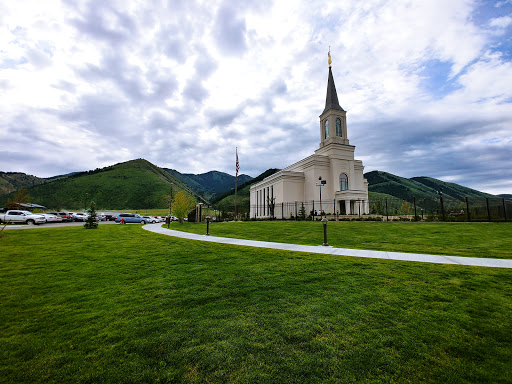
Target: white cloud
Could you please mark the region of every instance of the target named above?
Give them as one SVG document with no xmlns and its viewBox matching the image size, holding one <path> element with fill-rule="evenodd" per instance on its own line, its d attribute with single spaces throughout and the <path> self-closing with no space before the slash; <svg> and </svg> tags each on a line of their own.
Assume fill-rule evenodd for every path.
<svg viewBox="0 0 512 384">
<path fill-rule="evenodd" d="M 254 176 L 268 168 L 286 166 L 312 153 L 319 146 L 318 117 L 324 106 L 327 77 L 327 48 L 331 47 L 334 75 L 341 105 L 348 111 L 349 140 L 357 146 L 356 155 L 365 161 L 366 170 L 380 169 L 406 176 L 422 175 L 455 178 L 478 189 L 512 188 L 512 182 L 497 182 L 495 177 L 512 180 L 511 161 L 503 154 L 510 150 L 512 86 L 510 41 L 502 38 L 512 22 L 507 1 L 487 6 L 494 11 L 489 19 L 475 21 L 479 2 L 466 0 L 415 2 L 372 1 L 260 2 L 213 1 L 209 2 L 184 1 L 118 2 L 54 0 L 4 3 L 0 8 L 0 141 L 22 135 L 30 136 L 40 161 L 22 159 L 23 147 L 28 141 L 16 140 L 2 159 L 2 171 L 21 171 L 46 176 L 99 167 L 141 156 L 156 164 L 186 172 L 203 172 L 215 169 L 233 173 L 233 147 L 238 146 L 242 171 Z M 87 149 L 70 161 L 69 155 L 78 142 Z M 42 148 L 52 144 L 63 150 L 49 153 Z M 481 160 L 477 166 L 472 160 L 477 157 Z"/>
<path fill-rule="evenodd" d="M 512 24 L 512 17 L 510 16 L 504 16 L 502 17 L 494 18 L 490 20 L 489 24 L 491 27 L 495 27 L 500 29 L 504 29 L 508 27 Z"/>
</svg>

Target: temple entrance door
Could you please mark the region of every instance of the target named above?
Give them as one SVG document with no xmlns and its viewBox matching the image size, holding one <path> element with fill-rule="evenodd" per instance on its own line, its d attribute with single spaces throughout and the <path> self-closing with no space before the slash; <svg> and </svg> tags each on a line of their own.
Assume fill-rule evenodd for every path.
<svg viewBox="0 0 512 384">
<path fill-rule="evenodd" d="M 339 214 L 342 215 L 346 215 L 346 209 L 345 202 L 344 200 L 340 200 L 339 203 Z"/>
</svg>

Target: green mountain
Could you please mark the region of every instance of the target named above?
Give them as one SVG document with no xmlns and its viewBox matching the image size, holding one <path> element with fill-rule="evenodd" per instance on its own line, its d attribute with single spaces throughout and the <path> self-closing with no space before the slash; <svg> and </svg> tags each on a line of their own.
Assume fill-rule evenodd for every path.
<svg viewBox="0 0 512 384">
<path fill-rule="evenodd" d="M 62 177 L 42 184 L 29 187 L 28 191 L 32 202 L 51 208 L 83 209 L 93 200 L 96 204 L 97 209 L 117 209 L 115 210 L 167 207 L 165 196 L 170 194 L 171 182 L 175 193 L 180 190 L 185 190 L 199 201 L 203 200 L 182 182 L 164 170 L 143 159 L 138 159 L 91 171 L 75 173 L 67 177 Z M 4 195 L 0 202 L 4 203 L 10 195 Z"/>
<path fill-rule="evenodd" d="M 183 174 L 173 169 L 163 168 L 165 170 L 188 186 L 194 191 L 201 195 L 208 200 L 214 199 L 218 195 L 235 188 L 235 177 L 226 173 L 217 171 L 212 171 L 201 174 Z M 244 174 L 238 176 L 238 186 L 253 179 L 252 177 Z"/>
<path fill-rule="evenodd" d="M 279 169 L 272 169 L 267 170 L 258 176 L 244 183 L 239 185 L 237 189 L 237 201 L 239 205 L 244 205 L 244 203 L 248 208 L 250 204 L 250 188 L 253 184 L 258 182 L 271 175 L 279 171 Z M 217 197 L 212 203 L 222 206 L 223 205 L 227 206 L 234 205 L 234 190 L 228 190 L 223 194 Z"/>
<path fill-rule="evenodd" d="M 17 190 L 22 187 L 28 188 L 29 187 L 45 183 L 49 180 L 41 178 L 23 173 L 19 172 L 0 172 L 0 195 L 7 194 Z"/>
<path fill-rule="evenodd" d="M 439 197 L 437 192 L 442 188 L 443 195 L 445 198 L 463 201 L 465 197 L 495 197 L 495 196 L 466 187 L 453 183 L 445 182 L 434 178 L 426 177 L 415 177 L 408 179 L 385 172 L 381 171 L 373 171 L 364 174 L 364 177 L 368 180 L 370 197 L 372 192 L 389 195 L 395 198 L 412 201 L 412 198 L 420 199 L 437 200 Z"/>
</svg>

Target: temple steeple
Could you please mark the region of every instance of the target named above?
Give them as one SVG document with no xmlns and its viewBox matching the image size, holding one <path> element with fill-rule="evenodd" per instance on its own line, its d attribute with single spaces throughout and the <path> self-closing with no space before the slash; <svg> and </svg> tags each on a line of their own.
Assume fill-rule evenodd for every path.
<svg viewBox="0 0 512 384">
<path fill-rule="evenodd" d="M 326 99 L 325 107 L 320 117 L 320 131 L 321 139 L 320 148 L 330 144 L 341 144 L 348 145 L 349 143 L 347 135 L 346 118 L 346 112 L 339 104 L 337 93 L 331 68 L 331 62 L 330 50 L 328 56 L 329 69 Z"/>
<path fill-rule="evenodd" d="M 340 105 L 338 99 L 335 85 L 332 73 L 331 66 L 329 66 L 328 82 L 327 89 L 325 108 L 322 114 L 329 110 L 330 109 L 335 109 L 339 110 L 344 111 Z"/>
</svg>

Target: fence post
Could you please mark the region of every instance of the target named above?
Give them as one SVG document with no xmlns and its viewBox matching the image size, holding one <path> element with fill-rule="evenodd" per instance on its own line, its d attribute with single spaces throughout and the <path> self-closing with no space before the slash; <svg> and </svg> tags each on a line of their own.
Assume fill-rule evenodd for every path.
<svg viewBox="0 0 512 384">
<path fill-rule="evenodd" d="M 486 203 L 488 216 L 488 220 L 490 223 L 491 219 L 490 211 L 489 202 L 489 198 L 486 198 Z"/>
<path fill-rule="evenodd" d="M 471 220 L 470 213 L 470 209 L 468 197 L 465 198 L 466 202 L 467 214 L 467 219 L 469 223 Z"/>
<path fill-rule="evenodd" d="M 282 202 L 282 221 L 284 218 L 284 202 Z"/>
<path fill-rule="evenodd" d="M 314 200 L 312 200 L 312 207 L 313 217 L 313 221 L 315 220 L 316 214 L 314 206 Z"/>
<path fill-rule="evenodd" d="M 414 221 L 417 221 L 417 215 L 416 204 L 416 200 L 414 196 L 413 200 L 414 208 Z"/>
<path fill-rule="evenodd" d="M 333 199 L 333 215 L 337 214 L 336 213 L 336 201 L 337 200 Z"/>
<path fill-rule="evenodd" d="M 388 214 L 388 207 L 387 198 L 385 199 L 386 209 L 386 219 L 387 223 L 389 221 Z"/>
<path fill-rule="evenodd" d="M 297 205 L 297 201 L 295 201 L 295 219 L 297 222 L 298 218 L 298 214 Z"/>
<path fill-rule="evenodd" d="M 507 214 L 506 209 L 505 198 L 503 198 L 502 201 L 504 213 L 504 217 L 506 223 L 507 221 Z"/>
</svg>

